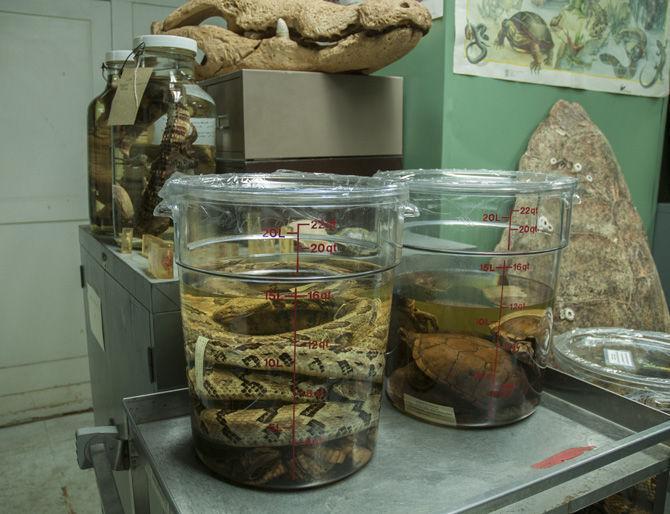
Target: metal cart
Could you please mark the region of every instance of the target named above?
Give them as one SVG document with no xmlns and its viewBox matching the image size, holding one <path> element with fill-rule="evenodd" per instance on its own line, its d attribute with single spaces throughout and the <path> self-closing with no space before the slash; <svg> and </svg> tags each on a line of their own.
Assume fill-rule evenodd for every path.
<svg viewBox="0 0 670 514">
<path fill-rule="evenodd" d="M 235 486 L 217 479 L 198 461 L 191 444 L 188 390 L 182 389 L 124 399 L 128 425 L 128 440 L 120 444 L 115 433 L 79 434 L 78 449 L 81 465 L 95 468 L 106 514 L 122 512 L 111 476 L 109 455 L 119 455 L 113 449 L 125 445 L 132 486 L 134 510 L 137 514 L 175 513 L 308 512 L 479 512 L 573 512 L 650 477 L 657 476 L 655 513 L 665 512 L 670 451 L 664 442 L 670 438 L 670 416 L 549 368 L 546 389 L 540 409 L 525 421 L 501 428 L 477 430 L 450 429 L 420 422 L 400 414 L 387 402 L 383 403 L 376 454 L 367 467 L 349 478 L 329 486 L 298 492 L 268 492 Z"/>
</svg>

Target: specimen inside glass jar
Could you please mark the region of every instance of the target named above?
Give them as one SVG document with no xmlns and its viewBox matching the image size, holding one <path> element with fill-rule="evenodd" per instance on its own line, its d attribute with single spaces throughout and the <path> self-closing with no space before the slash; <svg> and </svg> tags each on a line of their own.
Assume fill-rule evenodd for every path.
<svg viewBox="0 0 670 514">
<path fill-rule="evenodd" d="M 115 233 L 119 234 L 122 228 L 133 228 L 138 246 L 142 234 L 162 235 L 170 225 L 169 219 L 154 216 L 153 212 L 160 200 L 158 193 L 168 178 L 176 172 L 191 174 L 211 173 L 215 172 L 215 155 L 214 136 L 215 108 L 211 98 L 195 84 L 171 80 L 171 75 L 154 73 L 142 96 L 134 125 L 114 127 L 114 183 L 113 188 Z"/>
</svg>

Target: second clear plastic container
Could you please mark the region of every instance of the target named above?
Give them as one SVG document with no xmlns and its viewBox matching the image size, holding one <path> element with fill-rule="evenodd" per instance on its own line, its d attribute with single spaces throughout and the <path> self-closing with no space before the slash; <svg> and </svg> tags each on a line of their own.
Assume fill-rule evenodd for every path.
<svg viewBox="0 0 670 514">
<path fill-rule="evenodd" d="M 545 367 L 552 333 L 552 309 L 561 249 L 567 245 L 575 180 L 564 176 L 516 172 L 419 170 L 381 173 L 377 175 L 395 183 L 406 183 L 410 189 L 410 202 L 419 209 L 421 215 L 405 225 L 403 257 L 396 279 L 387 363 L 387 395 L 398 409 L 420 419 L 442 425 L 480 427 L 508 424 L 530 415 L 539 404 L 542 387 L 542 372 Z"/>
<path fill-rule="evenodd" d="M 374 450 L 379 414 L 394 269 L 400 259 L 402 227 L 407 194 L 404 188 L 377 179 L 290 172 L 171 178 L 161 193 L 164 200 L 156 212 L 173 217 L 175 229 L 175 256 L 179 270 L 188 380 L 193 403 L 192 426 L 196 451 L 203 463 L 219 475 L 237 483 L 268 488 L 301 488 L 331 482 L 351 474 L 369 461 Z"/>
</svg>

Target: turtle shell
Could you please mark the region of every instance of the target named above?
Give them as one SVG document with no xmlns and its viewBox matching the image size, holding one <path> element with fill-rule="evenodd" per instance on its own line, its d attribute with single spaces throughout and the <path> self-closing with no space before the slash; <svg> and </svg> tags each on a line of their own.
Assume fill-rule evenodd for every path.
<svg viewBox="0 0 670 514">
<path fill-rule="evenodd" d="M 492 399 L 504 399 L 516 396 L 524 384 L 524 375 L 516 367 L 511 356 L 487 340 L 469 335 L 436 333 L 438 334 L 417 334 L 412 345 L 412 354 L 417 367 L 430 378 L 446 386 L 462 399 L 480 407 L 486 407 Z"/>
<path fill-rule="evenodd" d="M 522 11 L 515 14 L 507 20 L 517 29 L 513 33 L 508 30 L 508 37 L 512 46 L 518 49 L 529 51 L 531 44 L 537 43 L 541 49 L 545 51 L 554 48 L 554 42 L 550 30 L 544 19 L 536 13 L 526 11 Z"/>
</svg>

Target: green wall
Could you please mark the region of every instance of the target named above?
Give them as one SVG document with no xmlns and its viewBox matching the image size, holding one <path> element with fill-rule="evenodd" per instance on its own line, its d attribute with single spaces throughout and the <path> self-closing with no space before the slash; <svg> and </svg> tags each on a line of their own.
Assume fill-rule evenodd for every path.
<svg viewBox="0 0 670 514">
<path fill-rule="evenodd" d="M 644 221 L 648 234 L 652 233 L 655 214 L 666 117 L 667 100 L 619 95 L 458 75 L 453 74 L 454 1 L 446 0 L 445 5 L 445 18 L 435 21 L 433 28 L 415 50 L 383 71 L 385 75 L 401 75 L 405 77 L 405 164 L 408 168 L 447 167 L 515 169 L 531 134 L 557 100 L 564 99 L 581 103 L 612 144 L 630 188 L 633 199 Z"/>
</svg>

